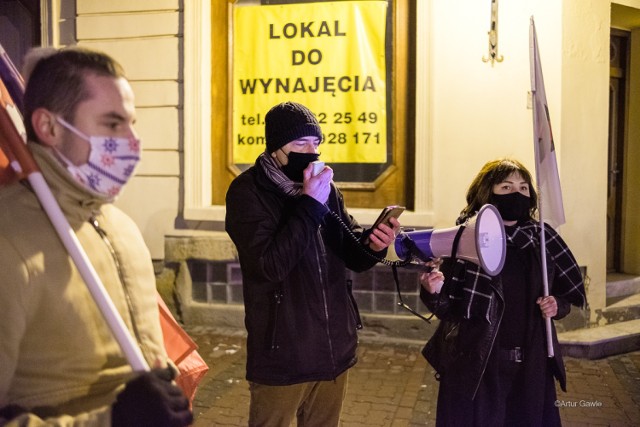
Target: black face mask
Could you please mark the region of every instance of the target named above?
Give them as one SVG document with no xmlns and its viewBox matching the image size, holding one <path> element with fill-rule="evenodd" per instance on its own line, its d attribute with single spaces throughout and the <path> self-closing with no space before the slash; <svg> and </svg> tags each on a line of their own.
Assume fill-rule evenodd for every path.
<svg viewBox="0 0 640 427">
<path fill-rule="evenodd" d="M 493 194 L 491 198 L 491 202 L 498 210 L 503 220 L 508 221 L 522 221 L 530 219 L 530 198 L 519 192 L 512 193 L 499 195 L 500 194 Z"/>
<path fill-rule="evenodd" d="M 315 153 L 306 153 L 290 152 L 288 155 L 288 161 L 287 165 L 282 166 L 283 173 L 290 179 L 295 182 L 303 182 L 303 171 L 310 163 L 319 159 L 319 154 Z"/>
</svg>

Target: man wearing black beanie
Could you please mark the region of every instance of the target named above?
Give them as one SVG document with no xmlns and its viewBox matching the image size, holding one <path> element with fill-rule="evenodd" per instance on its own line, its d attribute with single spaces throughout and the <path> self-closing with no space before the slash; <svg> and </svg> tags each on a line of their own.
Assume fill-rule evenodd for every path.
<svg viewBox="0 0 640 427">
<path fill-rule="evenodd" d="M 318 149 L 323 136 L 315 115 L 302 104 L 286 101 L 273 107 L 265 116 L 266 151 L 259 156 L 255 164 L 233 181 L 226 195 L 226 229 L 236 246 L 242 271 L 247 337 L 247 375 L 251 396 L 249 426 L 288 426 L 295 417 L 301 426 L 338 426 L 349 370 L 357 361 L 357 329 L 362 328 L 355 301 L 347 283 L 346 268 L 359 272 L 373 267 L 377 262 L 370 254 L 383 258 L 401 226 L 394 218 L 390 227 L 383 223 L 373 230 L 364 230 L 346 210 L 342 195 L 333 182 L 333 170 L 327 166 L 314 176 L 312 162 L 319 159 Z"/>
</svg>

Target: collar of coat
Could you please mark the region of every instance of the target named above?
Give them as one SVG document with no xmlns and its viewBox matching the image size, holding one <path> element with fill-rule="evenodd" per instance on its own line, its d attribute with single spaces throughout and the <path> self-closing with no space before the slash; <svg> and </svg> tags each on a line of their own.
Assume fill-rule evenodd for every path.
<svg viewBox="0 0 640 427">
<path fill-rule="evenodd" d="M 49 148 L 34 142 L 29 142 L 28 146 L 41 170 L 46 182 L 68 220 L 73 223 L 86 221 L 106 204 L 110 203 L 114 200 L 94 192 L 88 189 L 76 181 L 69 172 L 54 156 Z"/>
<path fill-rule="evenodd" d="M 578 265 L 567 245 L 552 227 L 545 224 L 545 238 L 547 265 L 553 266 L 555 273 L 553 283 L 549 282 L 550 292 L 553 296 L 563 298 L 575 306 L 584 308 L 586 304 L 586 298 L 583 278 Z M 455 287 L 456 282 L 462 285 L 462 291 L 461 295 L 465 318 L 483 318 L 490 323 L 489 315 L 493 304 L 495 304 L 496 294 L 493 288 L 494 278 L 485 273 L 479 265 L 461 260 L 456 262 L 464 264 L 463 268 L 454 269 L 454 274 L 452 278 Z M 527 249 L 532 248 L 539 251 L 541 226 L 537 222 L 529 221 L 513 227 L 505 227 L 507 241 L 521 249 Z"/>
</svg>

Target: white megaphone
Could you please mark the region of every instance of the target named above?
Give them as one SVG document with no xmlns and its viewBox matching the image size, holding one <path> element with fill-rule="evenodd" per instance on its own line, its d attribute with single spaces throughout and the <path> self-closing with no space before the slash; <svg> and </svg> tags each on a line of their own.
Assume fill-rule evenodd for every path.
<svg viewBox="0 0 640 427">
<path fill-rule="evenodd" d="M 395 250 L 398 257 L 405 260 L 412 256 L 425 262 L 433 258 L 445 257 L 458 258 L 469 261 L 481 266 L 486 273 L 492 276 L 499 274 L 503 268 L 506 254 L 506 240 L 503 222 L 499 213 L 493 205 L 486 204 L 479 211 L 477 215 L 469 220 L 464 224 L 451 228 L 401 232 L 395 239 Z"/>
</svg>

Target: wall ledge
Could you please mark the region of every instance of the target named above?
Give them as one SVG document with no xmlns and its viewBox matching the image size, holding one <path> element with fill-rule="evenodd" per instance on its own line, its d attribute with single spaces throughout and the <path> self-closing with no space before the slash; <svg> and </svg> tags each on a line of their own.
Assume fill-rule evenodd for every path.
<svg viewBox="0 0 640 427">
<path fill-rule="evenodd" d="M 165 262 L 167 263 L 184 261 L 188 259 L 227 260 L 232 260 L 237 259 L 237 253 L 235 246 L 226 232 L 218 231 L 190 230 L 177 230 L 177 229 L 165 234 Z"/>
</svg>

